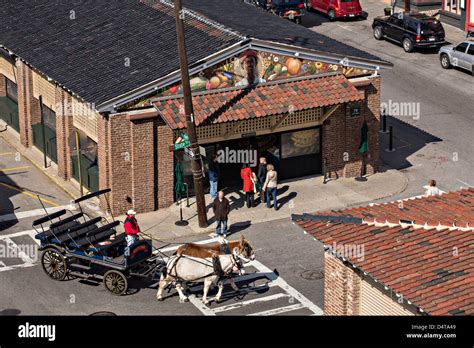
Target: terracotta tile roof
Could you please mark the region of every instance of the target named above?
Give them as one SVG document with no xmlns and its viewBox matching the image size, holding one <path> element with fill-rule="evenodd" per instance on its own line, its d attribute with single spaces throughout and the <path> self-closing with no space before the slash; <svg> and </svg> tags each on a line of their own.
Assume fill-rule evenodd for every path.
<svg viewBox="0 0 474 348">
<path fill-rule="evenodd" d="M 320 241 L 338 257 L 352 266 L 357 268 L 398 294 L 403 295 L 404 299 L 431 315 L 474 315 L 474 187 L 437 196 L 404 200 L 404 206 L 400 209 L 397 202 L 358 208 L 312 214 L 294 215 L 292 220 L 316 239 Z M 363 245 L 364 257 L 337 254 L 339 245 Z M 400 219 L 415 220 L 416 224 L 399 223 Z M 441 223 L 446 226 L 430 227 L 420 227 L 426 222 L 433 226 Z M 465 228 L 452 227 L 454 223 Z"/>
<path fill-rule="evenodd" d="M 361 100 L 365 97 L 342 75 L 334 75 L 330 76 L 317 76 L 295 79 L 278 81 L 260 84 L 253 88 L 233 88 L 212 92 L 194 93 L 193 98 L 194 113 L 196 125 L 204 125 L 262 117 L 288 112 L 291 104 L 293 111 L 297 111 L 324 106 L 329 106 L 341 103 Z M 185 118 L 184 113 L 180 113 L 180 107 L 182 103 L 182 96 L 176 97 L 160 98 L 154 102 L 165 120 L 172 129 L 185 128 Z"/>
</svg>

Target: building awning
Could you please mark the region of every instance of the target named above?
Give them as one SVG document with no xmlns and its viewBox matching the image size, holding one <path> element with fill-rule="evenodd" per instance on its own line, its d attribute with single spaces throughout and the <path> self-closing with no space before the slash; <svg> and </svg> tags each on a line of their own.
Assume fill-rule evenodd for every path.
<svg viewBox="0 0 474 348">
<path fill-rule="evenodd" d="M 344 75 L 331 75 L 314 76 L 263 83 L 251 88 L 230 88 L 217 91 L 197 93 L 193 95 L 194 116 L 196 125 L 200 126 L 262 117 L 287 113 L 351 102 L 356 102 L 364 99 L 364 93 L 357 90 Z M 154 104 L 167 124 L 173 129 L 185 129 L 186 123 L 182 99 L 182 95 L 170 97 L 163 97 L 154 100 Z"/>
</svg>

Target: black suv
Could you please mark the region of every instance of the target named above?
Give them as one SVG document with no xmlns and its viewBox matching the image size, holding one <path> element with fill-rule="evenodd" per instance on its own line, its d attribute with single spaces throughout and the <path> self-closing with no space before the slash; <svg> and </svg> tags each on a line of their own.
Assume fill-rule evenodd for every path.
<svg viewBox="0 0 474 348">
<path fill-rule="evenodd" d="M 375 17 L 372 25 L 374 36 L 378 41 L 384 38 L 394 41 L 401 44 L 406 52 L 411 52 L 416 48 L 438 48 L 446 43 L 445 38 L 445 33 L 442 24 L 436 18 L 421 14 L 416 13 L 412 14 L 397 13 L 390 16 Z"/>
</svg>

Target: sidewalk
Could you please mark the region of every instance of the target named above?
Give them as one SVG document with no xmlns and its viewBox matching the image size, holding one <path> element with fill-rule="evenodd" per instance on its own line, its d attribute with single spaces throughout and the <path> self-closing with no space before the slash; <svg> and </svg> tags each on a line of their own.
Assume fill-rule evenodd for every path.
<svg viewBox="0 0 474 348">
<path fill-rule="evenodd" d="M 280 207 L 278 211 L 266 208 L 263 204 L 259 204 L 255 207 L 249 209 L 245 205 L 245 197 L 243 192 L 225 193 L 231 204 L 231 210 L 229 217 L 230 232 L 234 233 L 252 224 L 285 218 L 289 218 L 293 214 L 305 213 L 324 210 L 341 209 L 350 206 L 366 204 L 402 192 L 408 183 L 404 173 L 394 170 L 388 170 L 367 177 L 367 182 L 358 182 L 353 178 L 332 180 L 324 184 L 322 176 L 312 177 L 289 182 L 279 183 L 278 198 Z M 210 195 L 204 195 L 208 206 L 208 216 L 209 228 L 199 229 L 194 197 L 190 199 L 190 206 L 186 208 L 186 202 L 183 202 L 183 219 L 188 221 L 189 225 L 184 227 L 175 226 L 175 221 L 179 220 L 179 206 L 175 204 L 169 208 L 150 213 L 138 214 L 137 218 L 143 231 L 150 234 L 159 239 L 171 239 L 186 236 L 213 232 L 215 227 L 213 214 L 210 208 L 211 200 Z"/>
</svg>

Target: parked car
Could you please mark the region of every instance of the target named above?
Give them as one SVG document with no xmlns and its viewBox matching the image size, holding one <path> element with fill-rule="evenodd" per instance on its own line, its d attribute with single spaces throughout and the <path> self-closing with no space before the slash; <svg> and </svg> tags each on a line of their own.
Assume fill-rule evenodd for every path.
<svg viewBox="0 0 474 348">
<path fill-rule="evenodd" d="M 448 69 L 454 66 L 469 71 L 473 74 L 474 72 L 474 41 L 467 41 L 467 40 L 455 45 L 457 46 L 451 45 L 445 46 L 441 48 L 439 53 L 441 66 L 445 69 Z"/>
<path fill-rule="evenodd" d="M 435 18 L 425 14 L 413 13 L 410 14 L 396 13 L 389 16 L 375 17 L 372 26 L 375 39 L 380 40 L 384 38 L 402 44 L 403 48 L 406 52 L 411 52 L 415 49 L 422 48 L 437 48 L 446 44 L 444 29 L 440 21 Z"/>
<path fill-rule="evenodd" d="M 305 6 L 308 11 L 316 10 L 325 13 L 329 18 L 332 21 L 339 18 L 351 18 L 360 17 L 362 13 L 362 9 L 359 0 L 305 0 Z"/>
<path fill-rule="evenodd" d="M 290 20 L 296 23 L 296 24 L 300 24 L 303 15 L 303 11 L 305 7 L 304 0 L 253 0 L 257 6 L 268 11 L 273 13 L 279 16 Z"/>
</svg>

